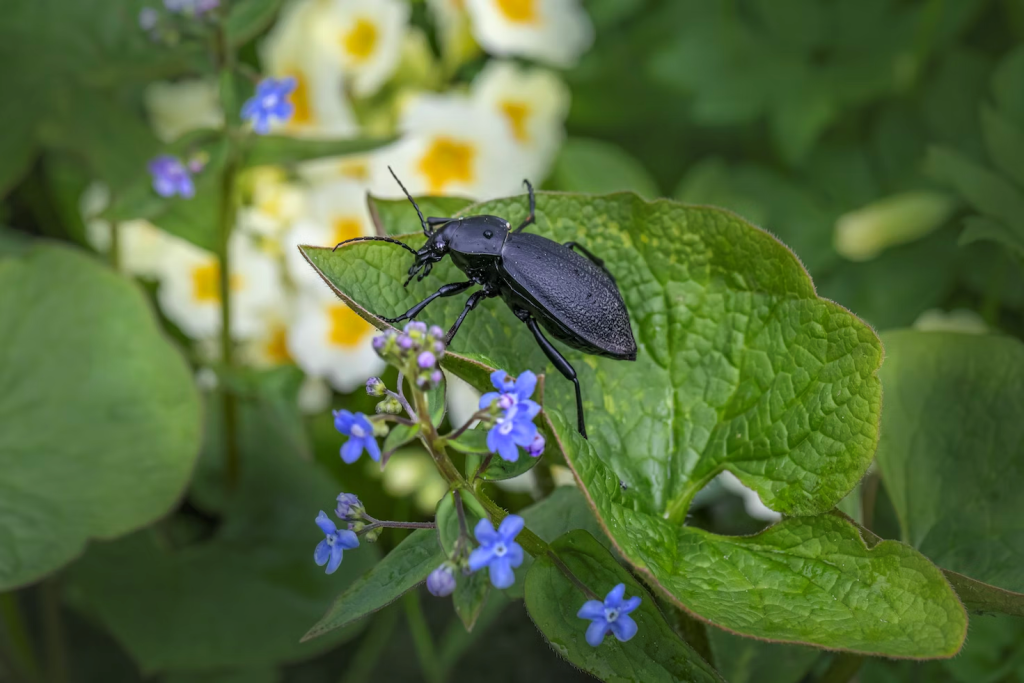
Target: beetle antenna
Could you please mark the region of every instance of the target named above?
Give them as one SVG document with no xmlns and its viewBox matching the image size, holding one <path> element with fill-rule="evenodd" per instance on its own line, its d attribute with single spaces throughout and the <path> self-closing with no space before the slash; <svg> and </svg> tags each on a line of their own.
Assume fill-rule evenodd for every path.
<svg viewBox="0 0 1024 683">
<path fill-rule="evenodd" d="M 425 218 L 416 202 L 399 179 L 391 167 L 388 166 L 389 171 L 399 185 L 402 190 L 415 209 L 419 218 L 424 234 L 429 237 L 432 233 L 429 229 Z"/>
<path fill-rule="evenodd" d="M 348 243 L 362 241 L 382 241 L 398 245 L 417 256 L 417 252 L 406 244 L 398 240 L 389 237 L 379 236 L 366 236 L 364 237 L 358 237 L 349 239 L 339 243 L 331 250 L 334 251 L 341 246 Z"/>
</svg>

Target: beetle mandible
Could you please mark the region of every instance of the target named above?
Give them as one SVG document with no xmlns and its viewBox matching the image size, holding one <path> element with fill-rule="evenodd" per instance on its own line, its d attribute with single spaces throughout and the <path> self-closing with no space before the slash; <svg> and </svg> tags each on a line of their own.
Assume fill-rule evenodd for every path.
<svg viewBox="0 0 1024 683">
<path fill-rule="evenodd" d="M 545 335 L 541 327 L 556 339 L 582 352 L 622 360 L 635 360 L 637 347 L 631 330 L 629 316 L 616 282 L 602 260 L 574 240 L 561 244 L 542 236 L 521 231 L 535 222 L 535 196 L 531 184 L 524 180 L 528 193 L 529 215 L 514 231 L 507 220 L 493 215 L 479 215 L 460 218 L 425 217 L 411 195 L 390 168 L 391 173 L 415 209 L 427 241 L 418 251 L 397 240 L 385 237 L 361 237 L 344 241 L 334 247 L 356 241 L 384 241 L 397 244 L 415 255 L 405 286 L 415 277 L 421 281 L 446 254 L 467 277 L 468 281 L 446 284 L 398 317 L 381 319 L 391 324 L 414 318 L 437 298 L 456 295 L 474 286 L 482 287 L 470 295 L 463 310 L 445 336 L 449 344 L 468 314 L 484 299 L 500 296 L 519 319 L 525 323 L 552 364 L 568 379 L 574 382 L 579 434 L 586 436 L 581 390 L 575 370 Z"/>
</svg>

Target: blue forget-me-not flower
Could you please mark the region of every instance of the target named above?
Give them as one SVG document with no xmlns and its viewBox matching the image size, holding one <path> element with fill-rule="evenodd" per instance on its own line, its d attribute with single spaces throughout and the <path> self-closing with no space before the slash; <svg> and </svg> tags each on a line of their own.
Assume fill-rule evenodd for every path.
<svg viewBox="0 0 1024 683">
<path fill-rule="evenodd" d="M 291 118 L 294 112 L 294 105 L 287 99 L 297 86 L 297 80 L 291 76 L 278 79 L 272 78 L 266 78 L 258 83 L 255 95 L 244 103 L 241 112 L 242 119 L 252 122 L 254 131 L 258 134 L 264 135 L 270 133 L 270 126 L 273 120 L 286 121 Z"/>
<path fill-rule="evenodd" d="M 347 465 L 357 461 L 365 449 L 373 461 L 379 461 L 381 456 L 380 450 L 375 438 L 373 425 L 363 413 L 352 413 L 346 410 L 334 411 L 334 423 L 337 430 L 350 438 L 342 447 L 340 453 L 342 459 Z"/>
<path fill-rule="evenodd" d="M 160 155 L 149 162 L 148 169 L 152 177 L 152 185 L 157 194 L 166 198 L 177 196 L 188 199 L 195 195 L 195 188 L 191 175 L 183 162 L 176 157 L 169 155 Z"/>
<path fill-rule="evenodd" d="M 452 562 L 445 561 L 428 575 L 426 582 L 426 587 L 431 594 L 437 597 L 444 597 L 453 593 L 456 587 L 455 571 L 456 567 Z"/>
<path fill-rule="evenodd" d="M 639 631 L 636 622 L 629 616 L 641 603 L 641 598 L 636 596 L 624 601 L 625 585 L 621 582 L 609 592 L 603 602 L 596 600 L 587 601 L 579 610 L 577 616 L 592 621 L 586 632 L 586 640 L 592 646 L 596 647 L 602 643 L 606 634 L 610 632 L 621 642 L 629 641 Z"/>
<path fill-rule="evenodd" d="M 486 393 L 480 398 L 479 409 L 484 409 L 495 403 L 503 411 L 487 434 L 487 446 L 492 453 L 496 453 L 504 460 L 513 462 L 518 460 L 519 454 L 518 447 L 524 447 L 532 457 L 539 456 L 543 451 L 543 437 L 537 442 L 537 428 L 532 421 L 540 411 L 540 406 L 530 399 L 536 386 L 537 378 L 533 372 L 526 370 L 515 379 L 502 370 L 497 370 L 491 374 L 492 385 L 499 391 Z"/>
<path fill-rule="evenodd" d="M 510 513 L 500 524 L 496 531 L 488 519 L 481 519 L 475 527 L 474 534 L 480 546 L 471 553 L 468 560 L 470 570 L 474 572 L 488 566 L 492 585 L 501 590 L 513 585 L 515 581 L 514 569 L 520 566 L 524 558 L 524 550 L 514 539 L 521 532 L 525 525 L 523 518 Z"/>
<path fill-rule="evenodd" d="M 343 560 L 343 550 L 348 549 L 353 549 L 359 546 L 359 541 L 355 532 L 345 529 L 338 529 L 334 522 L 321 510 L 315 521 L 317 525 L 324 533 L 326 538 L 317 545 L 314 555 L 314 560 L 319 567 L 327 564 L 326 573 L 331 574 L 337 570 Z"/>
</svg>

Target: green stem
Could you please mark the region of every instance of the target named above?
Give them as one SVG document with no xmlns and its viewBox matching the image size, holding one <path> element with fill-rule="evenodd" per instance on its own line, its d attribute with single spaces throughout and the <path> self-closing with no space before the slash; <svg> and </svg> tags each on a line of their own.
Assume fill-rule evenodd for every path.
<svg viewBox="0 0 1024 683">
<path fill-rule="evenodd" d="M 0 622 L 3 626 L 6 644 L 5 649 L 12 664 L 12 669 L 23 679 L 27 681 L 38 681 L 40 677 L 40 669 L 16 593 L 10 592 L 0 594 Z"/>
<path fill-rule="evenodd" d="M 48 680 L 52 683 L 66 683 L 68 679 L 68 666 L 60 602 L 60 587 L 56 578 L 51 578 L 41 583 L 41 605 Z"/>
<path fill-rule="evenodd" d="M 849 653 L 841 653 L 836 655 L 828 669 L 822 675 L 818 680 L 818 683 L 847 683 L 855 676 L 862 666 L 865 660 L 863 656 Z"/>
<path fill-rule="evenodd" d="M 116 271 L 120 271 L 120 238 L 121 228 L 120 223 L 115 221 L 110 224 L 110 234 L 111 238 L 110 245 L 110 250 L 108 255 L 110 262 L 110 266 Z"/>
<path fill-rule="evenodd" d="M 418 592 L 414 590 L 406 593 L 403 598 L 406 617 L 413 639 L 415 648 L 424 677 L 429 683 L 441 683 L 441 669 L 433 641 L 421 605 Z"/>
</svg>

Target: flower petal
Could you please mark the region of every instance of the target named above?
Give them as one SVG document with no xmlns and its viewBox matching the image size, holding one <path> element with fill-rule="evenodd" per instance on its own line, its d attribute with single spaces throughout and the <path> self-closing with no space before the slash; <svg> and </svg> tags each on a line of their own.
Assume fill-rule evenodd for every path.
<svg viewBox="0 0 1024 683">
<path fill-rule="evenodd" d="M 478 405 L 479 409 L 485 409 L 490 407 L 493 401 L 497 400 L 501 395 L 497 392 L 489 392 L 482 395 Z"/>
<path fill-rule="evenodd" d="M 518 405 L 522 415 L 530 420 L 534 419 L 541 410 L 541 406 L 537 403 L 531 400 L 522 400 Z"/>
<path fill-rule="evenodd" d="M 595 600 L 589 600 L 578 610 L 577 617 L 590 620 L 604 619 L 605 616 L 604 605 L 601 601 Z"/>
<path fill-rule="evenodd" d="M 630 616 L 626 615 L 620 614 L 617 619 L 609 623 L 608 626 L 617 639 L 622 642 L 626 642 L 636 635 L 638 628 L 637 624 Z"/>
<path fill-rule="evenodd" d="M 494 556 L 493 550 L 488 547 L 479 547 L 472 551 L 468 559 L 468 565 L 472 573 L 487 566 L 492 560 Z"/>
<path fill-rule="evenodd" d="M 510 514 L 504 518 L 500 524 L 497 532 L 505 543 L 508 544 L 521 532 L 525 525 L 525 520 L 521 517 L 514 514 Z"/>
<path fill-rule="evenodd" d="M 357 548 L 360 544 L 356 532 L 346 529 L 336 531 L 336 544 L 344 549 L 352 549 Z"/>
<path fill-rule="evenodd" d="M 331 535 L 336 532 L 337 528 L 334 522 L 321 510 L 315 520 L 317 525 L 325 535 Z"/>
<path fill-rule="evenodd" d="M 613 588 L 607 595 L 604 602 L 607 608 L 618 610 L 621 608 L 625 591 L 625 587 L 624 583 L 620 583 Z"/>
<path fill-rule="evenodd" d="M 347 464 L 351 464 L 358 460 L 363 450 L 364 440 L 353 437 L 342 446 L 340 451 L 341 459 Z"/>
<path fill-rule="evenodd" d="M 493 386 L 501 392 L 508 391 L 506 387 L 508 373 L 503 370 L 498 369 L 491 373 L 490 378 Z"/>
<path fill-rule="evenodd" d="M 602 618 L 592 622 L 586 632 L 586 640 L 591 646 L 596 647 L 602 643 L 605 635 L 608 631 L 608 623 Z"/>
<path fill-rule="evenodd" d="M 318 566 L 323 566 L 329 559 L 331 547 L 328 543 L 326 539 L 323 539 L 316 547 L 314 554 L 314 560 Z"/>
<path fill-rule="evenodd" d="M 494 544 L 499 538 L 498 534 L 489 520 L 485 518 L 481 518 L 474 529 L 474 536 L 479 543 L 486 546 Z"/>
<path fill-rule="evenodd" d="M 620 615 L 628 614 L 638 608 L 641 603 L 641 597 L 635 596 L 625 600 L 619 610 Z"/>
<path fill-rule="evenodd" d="M 525 417 L 522 419 L 517 419 L 509 435 L 514 443 L 525 448 L 529 446 L 537 435 L 538 431 L 536 426 Z"/>
<path fill-rule="evenodd" d="M 527 370 L 520 374 L 516 381 L 514 392 L 520 400 L 530 399 L 535 389 L 537 381 L 536 375 L 531 370 Z"/>
<path fill-rule="evenodd" d="M 524 557 L 524 552 L 522 548 L 518 543 L 513 542 L 507 545 L 507 557 L 512 567 L 517 568 L 522 564 Z"/>
<path fill-rule="evenodd" d="M 506 437 L 498 440 L 498 455 L 504 460 L 510 462 L 516 462 L 519 457 L 519 453 L 517 445 L 513 440 Z"/>
<path fill-rule="evenodd" d="M 381 452 L 378 443 L 372 435 L 364 439 L 363 442 L 365 448 L 370 458 L 376 462 L 380 462 Z"/>
<path fill-rule="evenodd" d="M 506 557 L 496 558 L 489 564 L 490 579 L 493 586 L 498 589 L 505 589 L 511 586 L 515 583 L 515 575 L 507 556 Z"/>
<path fill-rule="evenodd" d="M 334 423 L 336 430 L 344 434 L 350 434 L 351 427 L 354 422 L 354 415 L 349 411 L 343 409 L 334 412 Z"/>
<path fill-rule="evenodd" d="M 331 574 L 335 572 L 342 562 L 344 549 L 341 545 L 336 543 L 331 549 L 330 560 L 327 566 L 326 571 L 327 574 Z"/>
</svg>

